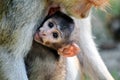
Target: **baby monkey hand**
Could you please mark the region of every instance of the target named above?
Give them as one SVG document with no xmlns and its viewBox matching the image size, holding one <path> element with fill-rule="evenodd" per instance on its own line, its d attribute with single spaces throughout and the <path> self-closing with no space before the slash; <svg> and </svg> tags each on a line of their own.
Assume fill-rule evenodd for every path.
<svg viewBox="0 0 120 80">
<path fill-rule="evenodd" d="M 65 45 L 58 49 L 58 54 L 63 56 L 66 57 L 72 57 L 78 54 L 79 52 L 80 54 L 80 49 L 78 45 L 75 43 L 73 42 L 70 44 Z"/>
</svg>

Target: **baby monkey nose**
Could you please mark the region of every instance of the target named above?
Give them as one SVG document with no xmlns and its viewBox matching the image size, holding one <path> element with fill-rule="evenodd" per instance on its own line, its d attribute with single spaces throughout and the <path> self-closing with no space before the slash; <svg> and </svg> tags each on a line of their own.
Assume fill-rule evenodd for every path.
<svg viewBox="0 0 120 80">
<path fill-rule="evenodd" d="M 46 34 L 44 33 L 41 35 L 46 36 Z"/>
<path fill-rule="evenodd" d="M 47 35 L 46 31 L 41 31 L 40 34 L 42 36 L 47 36 Z"/>
</svg>

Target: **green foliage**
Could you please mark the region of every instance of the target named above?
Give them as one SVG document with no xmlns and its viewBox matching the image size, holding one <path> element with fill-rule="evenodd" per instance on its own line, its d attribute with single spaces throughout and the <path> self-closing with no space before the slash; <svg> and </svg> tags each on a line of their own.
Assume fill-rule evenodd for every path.
<svg viewBox="0 0 120 80">
<path fill-rule="evenodd" d="M 112 15 L 120 15 L 120 0 L 110 0 L 110 3 L 111 7 L 110 8 L 112 9 L 110 10 Z"/>
<path fill-rule="evenodd" d="M 119 72 L 116 71 L 112 71 L 111 73 L 112 75 L 115 79 L 116 80 L 120 80 L 120 76 Z"/>
</svg>

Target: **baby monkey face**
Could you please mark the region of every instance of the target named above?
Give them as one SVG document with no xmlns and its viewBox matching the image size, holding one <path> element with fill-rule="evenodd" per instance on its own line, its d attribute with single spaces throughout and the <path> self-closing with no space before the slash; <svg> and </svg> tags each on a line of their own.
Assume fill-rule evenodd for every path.
<svg viewBox="0 0 120 80">
<path fill-rule="evenodd" d="M 61 33 L 60 27 L 56 22 L 54 19 L 49 19 L 46 21 L 45 22 L 42 27 L 41 26 L 37 32 L 36 31 L 34 38 L 36 42 L 37 40 L 37 42 L 47 46 L 49 47 L 50 45 L 50 48 L 52 44 L 57 43 L 57 44 L 62 42 L 64 39 L 62 38 L 63 36 L 62 35 L 62 31 Z"/>
</svg>

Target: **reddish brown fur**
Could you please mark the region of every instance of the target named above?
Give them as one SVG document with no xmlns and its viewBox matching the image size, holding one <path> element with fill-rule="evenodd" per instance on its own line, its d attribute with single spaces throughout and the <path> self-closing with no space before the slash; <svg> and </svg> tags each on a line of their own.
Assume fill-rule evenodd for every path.
<svg viewBox="0 0 120 80">
<path fill-rule="evenodd" d="M 67 13 L 77 18 L 83 18 L 87 16 L 92 6 L 99 7 L 97 8 L 105 9 L 105 7 L 109 5 L 109 0 L 58 0 L 51 2 L 54 3 L 49 5 L 55 5 L 53 4 L 60 6 L 60 8 L 66 11 L 67 11 Z"/>
<path fill-rule="evenodd" d="M 108 5 L 109 4 L 109 0 L 88 0 L 89 2 L 90 3 L 96 7 L 104 7 Z"/>
</svg>

